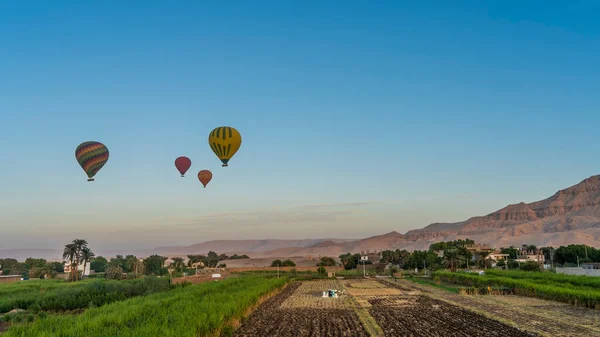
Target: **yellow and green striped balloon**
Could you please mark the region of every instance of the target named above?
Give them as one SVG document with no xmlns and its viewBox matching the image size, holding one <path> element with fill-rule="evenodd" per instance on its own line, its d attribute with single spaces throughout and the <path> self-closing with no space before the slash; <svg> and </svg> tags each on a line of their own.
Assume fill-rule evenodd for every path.
<svg viewBox="0 0 600 337">
<path fill-rule="evenodd" d="M 226 126 L 222 126 L 214 129 L 209 135 L 208 143 L 213 151 L 222 162 L 224 167 L 228 167 L 228 162 L 241 146 L 242 139 L 240 133 L 234 128 Z"/>
<path fill-rule="evenodd" d="M 93 178 L 96 174 L 107 162 L 109 157 L 109 152 L 107 147 L 102 143 L 94 141 L 89 141 L 83 143 L 78 146 L 75 152 L 76 159 L 89 178 L 88 181 L 94 181 Z"/>
</svg>

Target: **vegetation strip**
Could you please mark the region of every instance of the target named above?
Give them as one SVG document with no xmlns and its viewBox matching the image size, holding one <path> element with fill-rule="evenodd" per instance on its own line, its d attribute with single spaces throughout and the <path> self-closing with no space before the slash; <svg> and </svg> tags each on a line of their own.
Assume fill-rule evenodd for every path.
<svg viewBox="0 0 600 337">
<path fill-rule="evenodd" d="M 441 281 L 469 286 L 482 287 L 488 287 L 493 286 L 514 288 L 515 294 L 523 296 L 534 297 L 563 302 L 578 306 L 600 309 L 600 290 L 591 288 L 584 286 L 578 287 L 570 283 L 563 283 L 553 280 L 549 273 L 546 280 L 541 279 L 513 278 L 490 275 L 479 275 L 468 273 L 455 273 L 443 271 L 438 271 L 433 274 L 443 280 Z M 575 283 L 584 281 L 573 280 Z M 576 278 L 581 276 L 574 276 L 571 278 Z"/>
<path fill-rule="evenodd" d="M 0 297 L 0 313 L 5 313 L 15 309 L 29 310 L 34 312 L 45 311 L 67 311 L 87 308 L 91 306 L 98 306 L 135 297 L 168 290 L 177 287 L 169 284 L 168 280 L 151 277 L 147 277 L 142 279 L 122 281 L 104 280 L 96 280 L 88 282 L 70 283 L 65 282 L 59 283 L 50 283 L 50 289 L 28 288 L 28 291 L 16 291 Z"/>
<path fill-rule="evenodd" d="M 195 285 L 149 296 L 135 298 L 90 309 L 78 316 L 48 316 L 29 325 L 11 327 L 2 337 L 27 336 L 129 336 L 133 337 L 162 336 L 194 337 L 201 336 L 209 336 L 220 329 L 222 333 L 228 333 L 223 328 L 227 322 L 242 318 L 248 308 L 255 304 L 264 295 L 283 286 L 288 280 L 284 278 L 270 279 L 247 277 Z"/>
</svg>

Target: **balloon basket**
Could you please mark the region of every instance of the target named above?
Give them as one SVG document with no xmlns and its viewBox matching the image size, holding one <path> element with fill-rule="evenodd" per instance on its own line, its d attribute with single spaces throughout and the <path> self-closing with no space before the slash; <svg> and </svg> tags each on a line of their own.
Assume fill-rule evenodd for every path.
<svg viewBox="0 0 600 337">
<path fill-rule="evenodd" d="M 93 178 L 90 178 L 86 181 L 90 182 L 95 181 Z"/>
</svg>

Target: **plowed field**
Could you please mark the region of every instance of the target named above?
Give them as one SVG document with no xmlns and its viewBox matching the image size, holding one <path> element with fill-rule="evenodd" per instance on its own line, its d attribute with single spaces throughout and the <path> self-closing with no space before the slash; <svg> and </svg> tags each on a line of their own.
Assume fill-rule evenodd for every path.
<svg viewBox="0 0 600 337">
<path fill-rule="evenodd" d="M 507 325 L 442 301 L 425 296 L 418 290 L 373 280 L 353 280 L 341 282 L 336 280 L 296 282 L 281 293 L 265 302 L 234 332 L 234 337 L 267 336 L 272 337 L 301 336 L 334 336 L 410 336 L 414 337 L 495 336 L 517 337 L 534 336 Z M 322 298 L 322 292 L 328 289 L 345 290 L 345 294 L 336 299 L 330 298 Z"/>
</svg>

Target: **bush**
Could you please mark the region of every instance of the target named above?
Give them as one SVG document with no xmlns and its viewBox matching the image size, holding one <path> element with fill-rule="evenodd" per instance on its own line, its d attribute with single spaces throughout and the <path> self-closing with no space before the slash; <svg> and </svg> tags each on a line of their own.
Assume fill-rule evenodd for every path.
<svg viewBox="0 0 600 337">
<path fill-rule="evenodd" d="M 515 260 L 510 259 L 507 264 L 508 268 L 509 269 L 513 270 L 514 269 L 518 269 L 519 267 L 519 263 Z"/>
<path fill-rule="evenodd" d="M 318 273 L 322 275 L 325 275 L 327 273 L 326 269 L 322 266 L 320 266 L 317 270 Z"/>
<path fill-rule="evenodd" d="M 345 271 L 346 270 L 350 270 L 355 269 L 357 265 L 356 264 L 353 260 L 349 260 L 344 266 Z"/>
<path fill-rule="evenodd" d="M 526 271 L 540 271 L 540 267 L 539 264 L 533 261 L 527 261 L 526 263 L 522 263 L 520 267 L 521 270 Z"/>
<path fill-rule="evenodd" d="M 439 276 L 434 276 L 433 281 L 435 284 L 439 285 L 441 284 L 441 280 Z"/>
<path fill-rule="evenodd" d="M 282 266 L 287 267 L 294 267 L 296 266 L 295 262 L 292 261 L 288 259 L 289 260 L 285 260 L 282 262 Z"/>
</svg>

